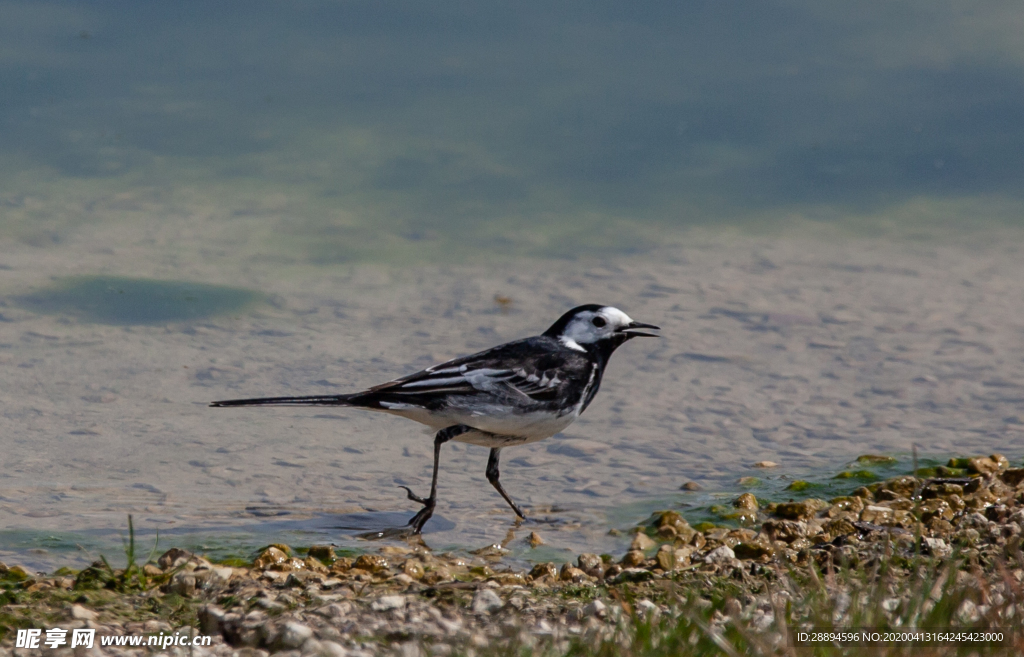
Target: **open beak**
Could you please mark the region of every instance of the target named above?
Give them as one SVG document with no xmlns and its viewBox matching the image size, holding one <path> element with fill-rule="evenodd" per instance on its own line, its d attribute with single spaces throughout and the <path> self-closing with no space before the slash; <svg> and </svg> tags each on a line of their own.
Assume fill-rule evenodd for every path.
<svg viewBox="0 0 1024 657">
<path fill-rule="evenodd" d="M 637 337 L 661 337 L 656 334 L 645 332 L 641 329 L 647 329 L 660 330 L 660 327 L 655 325 L 637 322 L 634 321 L 624 327 L 617 329 L 617 332 L 630 338 Z"/>
</svg>

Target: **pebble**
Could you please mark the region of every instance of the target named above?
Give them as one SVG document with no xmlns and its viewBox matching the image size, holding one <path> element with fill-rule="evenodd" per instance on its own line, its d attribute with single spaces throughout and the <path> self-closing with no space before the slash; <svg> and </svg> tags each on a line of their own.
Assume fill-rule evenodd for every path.
<svg viewBox="0 0 1024 657">
<path fill-rule="evenodd" d="M 634 550 L 643 552 L 653 548 L 657 545 L 656 541 L 642 532 L 638 532 L 631 543 L 630 550 Z"/>
<path fill-rule="evenodd" d="M 287 649 L 292 649 L 299 648 L 309 639 L 313 638 L 313 630 L 309 627 L 298 622 L 286 621 L 282 626 L 277 641 L 281 646 Z"/>
<path fill-rule="evenodd" d="M 732 503 L 735 508 L 757 511 L 759 508 L 758 502 L 755 496 L 750 493 L 744 493 L 735 500 Z"/>
<path fill-rule="evenodd" d="M 473 597 L 471 608 L 474 613 L 478 614 L 491 613 L 503 607 L 504 603 L 500 597 L 491 589 L 481 589 Z"/>
<path fill-rule="evenodd" d="M 67 611 L 67 616 L 72 620 L 83 620 L 90 621 L 94 620 L 98 617 L 97 613 L 78 604 L 72 604 Z"/>
<path fill-rule="evenodd" d="M 601 557 L 595 554 L 583 553 L 578 556 L 577 563 L 579 569 L 589 574 L 591 571 L 598 570 L 602 567 L 603 563 Z"/>
<path fill-rule="evenodd" d="M 732 548 L 726 545 L 723 545 L 709 552 L 704 559 L 706 563 L 713 564 L 726 564 L 731 563 L 736 560 L 736 555 Z"/>
<path fill-rule="evenodd" d="M 286 553 L 277 547 L 271 546 L 266 549 L 253 563 L 254 567 L 261 570 L 277 565 L 285 564 L 289 562 L 290 558 Z"/>
<path fill-rule="evenodd" d="M 702 487 L 696 482 L 691 481 L 683 484 L 680 488 L 682 490 L 689 491 L 693 492 L 702 490 Z"/>
<path fill-rule="evenodd" d="M 765 469 L 778 467 L 778 463 L 768 460 L 763 460 L 753 464 L 753 467 L 758 468 L 765 468 Z"/>
<path fill-rule="evenodd" d="M 396 609 L 403 609 L 407 603 L 407 598 L 404 596 L 382 596 L 371 603 L 371 608 L 375 611 L 388 611 Z"/>
<path fill-rule="evenodd" d="M 638 550 L 630 550 L 625 554 L 620 563 L 624 568 L 633 568 L 642 565 L 646 559 L 644 553 Z"/>
</svg>

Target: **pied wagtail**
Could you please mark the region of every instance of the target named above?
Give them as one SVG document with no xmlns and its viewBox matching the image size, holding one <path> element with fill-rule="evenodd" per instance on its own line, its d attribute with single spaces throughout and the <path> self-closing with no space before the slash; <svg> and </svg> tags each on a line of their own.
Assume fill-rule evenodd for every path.
<svg viewBox="0 0 1024 657">
<path fill-rule="evenodd" d="M 658 337 L 642 329 L 659 329 L 653 325 L 636 322 L 617 308 L 592 304 L 579 306 L 565 313 L 542 335 L 514 341 L 469 356 L 458 358 L 354 394 L 243 399 L 212 402 L 213 407 L 268 405 L 331 406 L 357 407 L 403 416 L 435 429 L 433 472 L 429 497 L 421 498 L 404 486 L 409 498 L 424 506 L 407 524 L 418 535 L 435 509 L 440 445 L 450 440 L 490 447 L 486 478 L 520 518 L 526 518 L 522 510 L 508 495 L 499 482 L 499 453 L 505 447 L 530 443 L 545 439 L 564 429 L 586 409 L 597 392 L 610 355 L 616 348 L 635 337 Z"/>
</svg>

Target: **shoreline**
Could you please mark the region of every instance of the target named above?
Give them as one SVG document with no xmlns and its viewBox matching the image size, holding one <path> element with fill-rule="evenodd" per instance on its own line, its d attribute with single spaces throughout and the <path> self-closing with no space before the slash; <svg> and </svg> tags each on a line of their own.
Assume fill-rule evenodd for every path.
<svg viewBox="0 0 1024 657">
<path fill-rule="evenodd" d="M 1024 467 L 1014 467 L 1002 456 L 965 458 L 853 488 L 849 496 L 767 503 L 746 492 L 730 502 L 729 527 L 706 522 L 691 525 L 676 510 L 663 510 L 638 526 L 625 555 L 580 554 L 565 564 L 539 563 L 528 570 L 508 567 L 506 550 L 496 545 L 469 556 L 434 552 L 415 540 L 356 555 L 321 544 L 298 554 L 286 546 L 269 546 L 252 562 L 215 563 L 176 547 L 144 564 L 133 536 L 128 569 L 114 569 L 101 562 L 79 572 L 63 569 L 43 578 L 6 566 L 0 575 L 7 601 L 3 625 L 9 629 L 37 624 L 98 629 L 98 634 L 168 634 L 184 628 L 214 637 L 212 646 L 196 654 L 237 655 L 283 654 L 310 655 L 442 654 L 469 651 L 487 656 L 517 646 L 543 654 L 563 654 L 573 646 L 633 643 L 634 654 L 662 654 L 636 645 L 638 631 L 659 633 L 666 642 L 681 638 L 714 647 L 720 639 L 750 654 L 772 654 L 795 629 L 827 622 L 833 632 L 861 626 L 895 629 L 935 623 L 943 613 L 947 627 L 980 630 L 1024 612 Z M 1010 654 L 1024 645 L 1024 634 L 1014 634 L 988 654 Z M 12 631 L 0 641 L 0 651 L 11 651 Z M 521 539 L 541 545 L 543 529 Z M 101 654 L 137 654 L 126 650 L 106 649 Z M 880 599 L 858 602 L 865 590 Z M 50 654 L 22 650 L 18 656 Z"/>
</svg>

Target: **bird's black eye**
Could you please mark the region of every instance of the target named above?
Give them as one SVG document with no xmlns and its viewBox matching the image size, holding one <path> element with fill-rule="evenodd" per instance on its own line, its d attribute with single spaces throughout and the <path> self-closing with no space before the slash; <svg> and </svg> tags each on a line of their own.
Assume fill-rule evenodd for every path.
<svg viewBox="0 0 1024 657">
<path fill-rule="evenodd" d="M 592 324 L 596 327 L 600 328 L 606 326 L 607 323 L 605 319 L 599 316 L 592 318 Z"/>
</svg>

